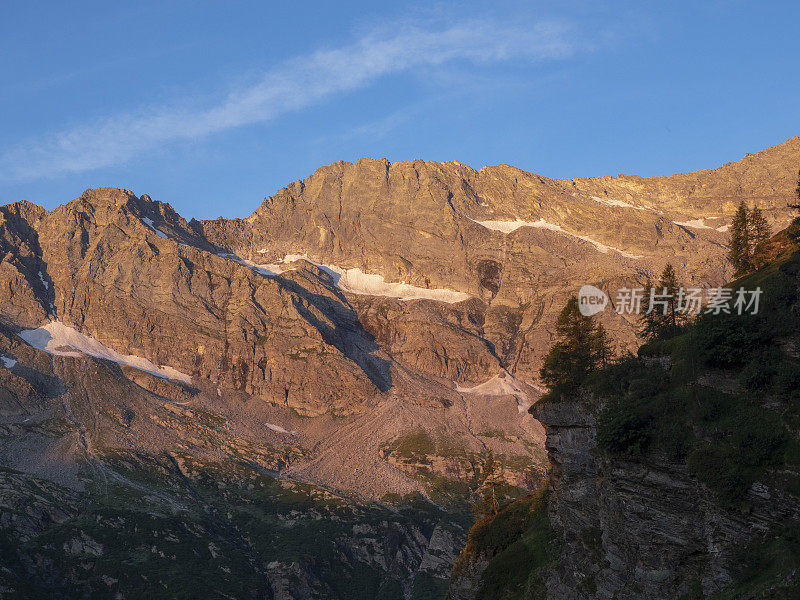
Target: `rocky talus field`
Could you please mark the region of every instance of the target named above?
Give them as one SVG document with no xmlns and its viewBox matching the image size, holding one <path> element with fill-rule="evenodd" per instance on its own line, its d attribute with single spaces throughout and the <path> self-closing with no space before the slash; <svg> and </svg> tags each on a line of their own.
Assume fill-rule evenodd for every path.
<svg viewBox="0 0 800 600">
<path fill-rule="evenodd" d="M 787 227 L 800 157 L 800 138 L 793 139 L 718 168 L 667 177 L 627 176 L 555 180 L 504 165 L 476 170 L 456 162 L 363 160 L 330 165 L 266 198 L 247 219 L 187 220 L 161 199 L 117 188 L 91 189 L 50 211 L 23 200 L 0 209 L 0 598 L 112 598 L 443 599 L 474 520 L 470 508 L 485 489 L 489 456 L 506 500 L 542 495 L 550 468 L 542 423 L 594 417 L 528 412 L 544 391 L 537 379 L 540 362 L 553 340 L 555 320 L 568 296 L 590 283 L 615 296 L 617 288 L 641 284 L 671 262 L 686 285 L 709 288 L 733 279 L 726 257 L 728 229 L 740 200 L 760 207 L 775 231 Z M 637 351 L 636 322 L 609 309 L 600 316 L 619 354 Z"/>
</svg>

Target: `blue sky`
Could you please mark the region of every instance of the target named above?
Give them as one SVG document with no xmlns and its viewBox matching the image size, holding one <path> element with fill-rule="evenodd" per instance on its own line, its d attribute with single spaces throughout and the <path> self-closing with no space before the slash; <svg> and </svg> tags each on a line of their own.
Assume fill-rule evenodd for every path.
<svg viewBox="0 0 800 600">
<path fill-rule="evenodd" d="M 186 217 L 247 216 L 265 196 L 331 162 L 369 156 L 390 159 L 457 160 L 475 167 L 505 163 L 556 178 L 625 173 L 657 175 L 717 166 L 800 133 L 799 1 L 515 2 L 225 2 L 142 0 L 132 3 L 82 1 L 77 3 L 4 1 L 0 7 L 0 204 L 26 199 L 52 208 L 77 196 L 87 187 L 118 186 L 170 203 Z"/>
</svg>

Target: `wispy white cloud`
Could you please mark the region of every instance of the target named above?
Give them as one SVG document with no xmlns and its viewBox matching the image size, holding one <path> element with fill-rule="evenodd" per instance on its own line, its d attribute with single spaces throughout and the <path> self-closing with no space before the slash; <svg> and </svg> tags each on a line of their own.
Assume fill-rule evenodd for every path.
<svg viewBox="0 0 800 600">
<path fill-rule="evenodd" d="M 437 101 L 441 101 L 441 97 L 437 95 L 433 98 L 429 98 L 423 101 L 414 102 L 377 119 L 367 121 L 335 135 L 322 136 L 312 141 L 316 144 L 327 144 L 333 141 L 347 141 L 355 139 L 373 141 L 382 139 L 398 128 L 408 123 L 433 105 Z"/>
<path fill-rule="evenodd" d="M 113 115 L 45 136 L 31 139 L 4 150 L 0 156 L 0 179 L 24 180 L 89 170 L 119 164 L 147 151 L 175 141 L 199 138 L 234 128 L 269 121 L 289 112 L 320 104 L 330 97 L 362 88 L 384 76 L 457 61 L 486 65 L 509 60 L 538 61 L 568 57 L 584 46 L 568 23 L 550 21 L 524 25 L 481 21 L 464 21 L 437 28 L 402 26 L 391 32 L 383 29 L 370 31 L 353 43 L 339 48 L 322 50 L 290 59 L 268 71 L 254 85 L 230 91 L 222 101 L 200 109 L 183 108 L 180 104 L 144 109 L 134 113 Z"/>
</svg>

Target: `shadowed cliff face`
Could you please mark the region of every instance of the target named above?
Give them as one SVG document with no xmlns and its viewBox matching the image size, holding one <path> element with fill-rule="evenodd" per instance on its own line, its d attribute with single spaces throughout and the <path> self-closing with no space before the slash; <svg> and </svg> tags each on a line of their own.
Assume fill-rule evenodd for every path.
<svg viewBox="0 0 800 600">
<path fill-rule="evenodd" d="M 700 598 L 720 593 L 720 597 L 791 598 L 797 593 L 791 561 L 796 561 L 798 549 L 794 549 L 789 561 L 780 553 L 770 556 L 769 541 L 800 523 L 800 503 L 796 494 L 770 477 L 753 484 L 747 491 L 744 507 L 722 507 L 711 491 L 697 480 L 683 462 L 659 455 L 631 460 L 624 456 L 609 456 L 598 450 L 596 416 L 580 402 L 568 402 L 534 408 L 536 416 L 548 427 L 547 446 L 552 466 L 550 518 L 564 546 L 547 582 L 548 598 L 586 599 L 604 597 L 631 598 L 678 598 L 693 594 Z M 742 575 L 750 562 L 758 565 L 754 573 L 742 583 Z"/>
</svg>

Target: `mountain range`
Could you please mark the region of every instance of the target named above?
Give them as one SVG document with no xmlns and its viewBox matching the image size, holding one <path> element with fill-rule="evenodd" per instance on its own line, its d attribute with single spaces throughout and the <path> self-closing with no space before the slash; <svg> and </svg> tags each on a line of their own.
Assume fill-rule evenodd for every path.
<svg viewBox="0 0 800 600">
<path fill-rule="evenodd" d="M 441 598 L 472 519 L 469 509 L 485 480 L 490 455 L 511 498 L 543 487 L 549 469 L 542 426 L 527 410 L 543 394 L 536 373 L 554 337 L 555 319 L 568 298 L 586 283 L 606 291 L 614 305 L 617 290 L 655 279 L 669 262 L 685 284 L 708 289 L 731 280 L 727 234 L 740 201 L 761 208 L 774 231 L 789 225 L 800 156 L 800 138 L 796 138 L 718 168 L 664 177 L 628 176 L 554 180 L 505 165 L 473 169 L 457 162 L 363 160 L 331 164 L 273 194 L 246 219 L 187 220 L 165 202 L 119 188 L 94 188 L 50 211 L 23 200 L 0 208 L 0 496 L 4 562 L 0 583 L 6 594 L 139 597 L 157 592 L 190 598 L 201 589 L 220 596 L 267 598 Z M 635 318 L 609 310 L 599 315 L 619 355 L 638 349 Z M 208 576 L 187 577 L 207 564 Z"/>
</svg>

